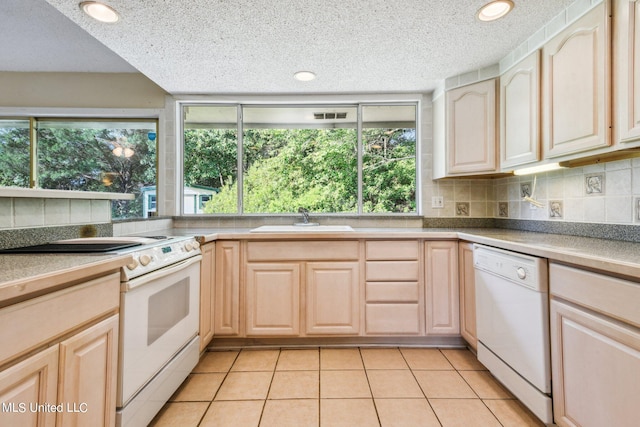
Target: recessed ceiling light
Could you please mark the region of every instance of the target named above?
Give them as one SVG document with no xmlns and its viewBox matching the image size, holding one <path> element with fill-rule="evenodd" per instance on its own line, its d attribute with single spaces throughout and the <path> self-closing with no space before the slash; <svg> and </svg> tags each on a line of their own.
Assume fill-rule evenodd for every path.
<svg viewBox="0 0 640 427">
<path fill-rule="evenodd" d="M 299 71 L 295 73 L 294 74 L 294 78 L 300 81 L 310 81 L 315 79 L 316 78 L 316 74 L 310 71 Z"/>
<path fill-rule="evenodd" d="M 481 21 L 493 21 L 498 19 L 506 15 L 513 9 L 514 5 L 513 1 L 509 0 L 497 0 L 489 3 L 485 5 L 479 10 L 477 14 L 477 18 Z"/>
<path fill-rule="evenodd" d="M 120 17 L 118 13 L 111 7 L 105 4 L 99 2 L 93 1 L 87 1 L 85 2 L 81 2 L 79 6 L 86 14 L 95 19 L 101 22 L 110 23 L 114 23 L 118 21 Z"/>
</svg>

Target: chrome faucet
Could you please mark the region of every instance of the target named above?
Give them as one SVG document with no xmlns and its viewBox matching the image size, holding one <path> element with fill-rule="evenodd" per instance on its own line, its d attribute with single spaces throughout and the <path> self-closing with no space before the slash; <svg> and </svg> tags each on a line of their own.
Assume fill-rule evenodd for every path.
<svg viewBox="0 0 640 427">
<path fill-rule="evenodd" d="M 298 213 L 302 214 L 302 219 L 304 224 L 308 224 L 309 222 L 309 211 L 306 209 L 302 207 L 299 207 L 298 212 Z"/>
</svg>

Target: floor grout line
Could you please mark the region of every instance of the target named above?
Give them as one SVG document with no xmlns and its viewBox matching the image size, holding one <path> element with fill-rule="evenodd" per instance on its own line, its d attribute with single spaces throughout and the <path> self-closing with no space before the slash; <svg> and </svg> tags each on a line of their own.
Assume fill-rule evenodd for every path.
<svg viewBox="0 0 640 427">
<path fill-rule="evenodd" d="M 363 348 L 356 346 L 362 369 L 323 369 L 322 348 L 316 346 L 317 367 L 308 368 L 307 362 L 302 359 L 290 361 L 295 369 L 288 369 L 278 370 L 279 364 L 284 361 L 283 348 L 279 348 L 273 366 L 271 370 L 252 370 L 250 365 L 243 365 L 250 370 L 233 371 L 234 366 L 239 360 L 245 348 L 237 352 L 224 372 L 215 371 L 211 372 L 191 372 L 188 377 L 190 382 L 194 377 L 203 374 L 222 374 L 222 378 L 211 400 L 197 400 L 199 397 L 193 397 L 189 400 L 169 401 L 161 411 L 165 411 L 169 404 L 197 403 L 206 404 L 206 408 L 194 426 L 201 426 L 212 408 L 224 385 L 231 373 L 246 373 L 269 372 L 271 375 L 264 399 L 240 399 L 220 401 L 225 402 L 253 401 L 262 403 L 257 427 L 265 420 L 268 401 L 313 401 L 317 403 L 318 427 L 322 426 L 322 402 L 334 400 L 370 400 L 373 406 L 378 425 L 383 427 L 383 422 L 377 400 L 408 400 L 425 401 L 439 425 L 443 426 L 443 421 L 436 412 L 432 402 L 439 400 L 466 400 L 481 401 L 483 406 L 499 425 L 505 425 L 498 416 L 487 404 L 484 400 L 507 401 L 515 401 L 519 403 L 516 397 L 504 398 L 499 397 L 483 399 L 479 393 L 461 373 L 463 371 L 483 372 L 487 369 L 469 369 L 465 364 L 467 360 L 461 360 L 456 355 L 457 363 L 462 369 L 458 369 L 447 355 L 441 349 L 437 349 L 439 354 L 451 365 L 456 373 L 473 392 L 474 398 L 428 398 L 416 375 L 416 371 L 433 371 L 450 372 L 450 369 L 419 369 L 424 364 L 418 364 L 414 369 L 409 362 L 409 355 L 402 352 L 403 347 L 385 347 L 385 349 L 397 351 L 411 373 L 411 377 L 419 387 L 422 396 L 402 397 L 382 397 L 376 399 L 372 385 L 370 376 L 373 372 L 382 370 L 389 371 L 403 371 L 408 370 L 403 368 L 379 368 L 373 358 L 369 361 L 373 367 L 367 368 Z M 341 397 L 322 397 L 322 385 L 321 376 L 322 372 L 350 371 L 363 371 L 366 379 L 369 394 L 368 398 L 356 397 L 345 398 Z M 293 394 L 288 397 L 271 399 L 270 394 L 274 386 L 277 372 L 317 372 L 317 398 L 297 397 Z M 185 380 L 179 390 L 188 385 Z"/>
</svg>

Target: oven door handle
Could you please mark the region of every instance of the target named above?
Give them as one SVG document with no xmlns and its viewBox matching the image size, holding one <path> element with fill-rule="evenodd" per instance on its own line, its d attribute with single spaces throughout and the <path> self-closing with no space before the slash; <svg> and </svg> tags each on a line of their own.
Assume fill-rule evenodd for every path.
<svg viewBox="0 0 640 427">
<path fill-rule="evenodd" d="M 183 269 L 202 260 L 202 255 L 197 255 L 197 256 L 189 258 L 180 262 L 153 272 L 128 281 L 122 284 L 121 291 L 128 291 L 152 281 L 160 279 Z"/>
</svg>

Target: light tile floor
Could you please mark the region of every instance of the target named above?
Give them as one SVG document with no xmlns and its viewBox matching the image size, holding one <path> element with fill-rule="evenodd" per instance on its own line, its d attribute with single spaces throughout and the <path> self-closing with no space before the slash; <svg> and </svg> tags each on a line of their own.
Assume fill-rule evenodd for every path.
<svg viewBox="0 0 640 427">
<path fill-rule="evenodd" d="M 157 427 L 197 427 L 228 426 L 237 427 L 370 426 L 452 426 L 474 427 L 495 426 L 544 426 L 530 412 L 492 377 L 471 352 L 463 349 L 367 348 L 316 348 L 300 349 L 221 351 L 207 352 L 193 371 L 150 425 Z"/>
</svg>

